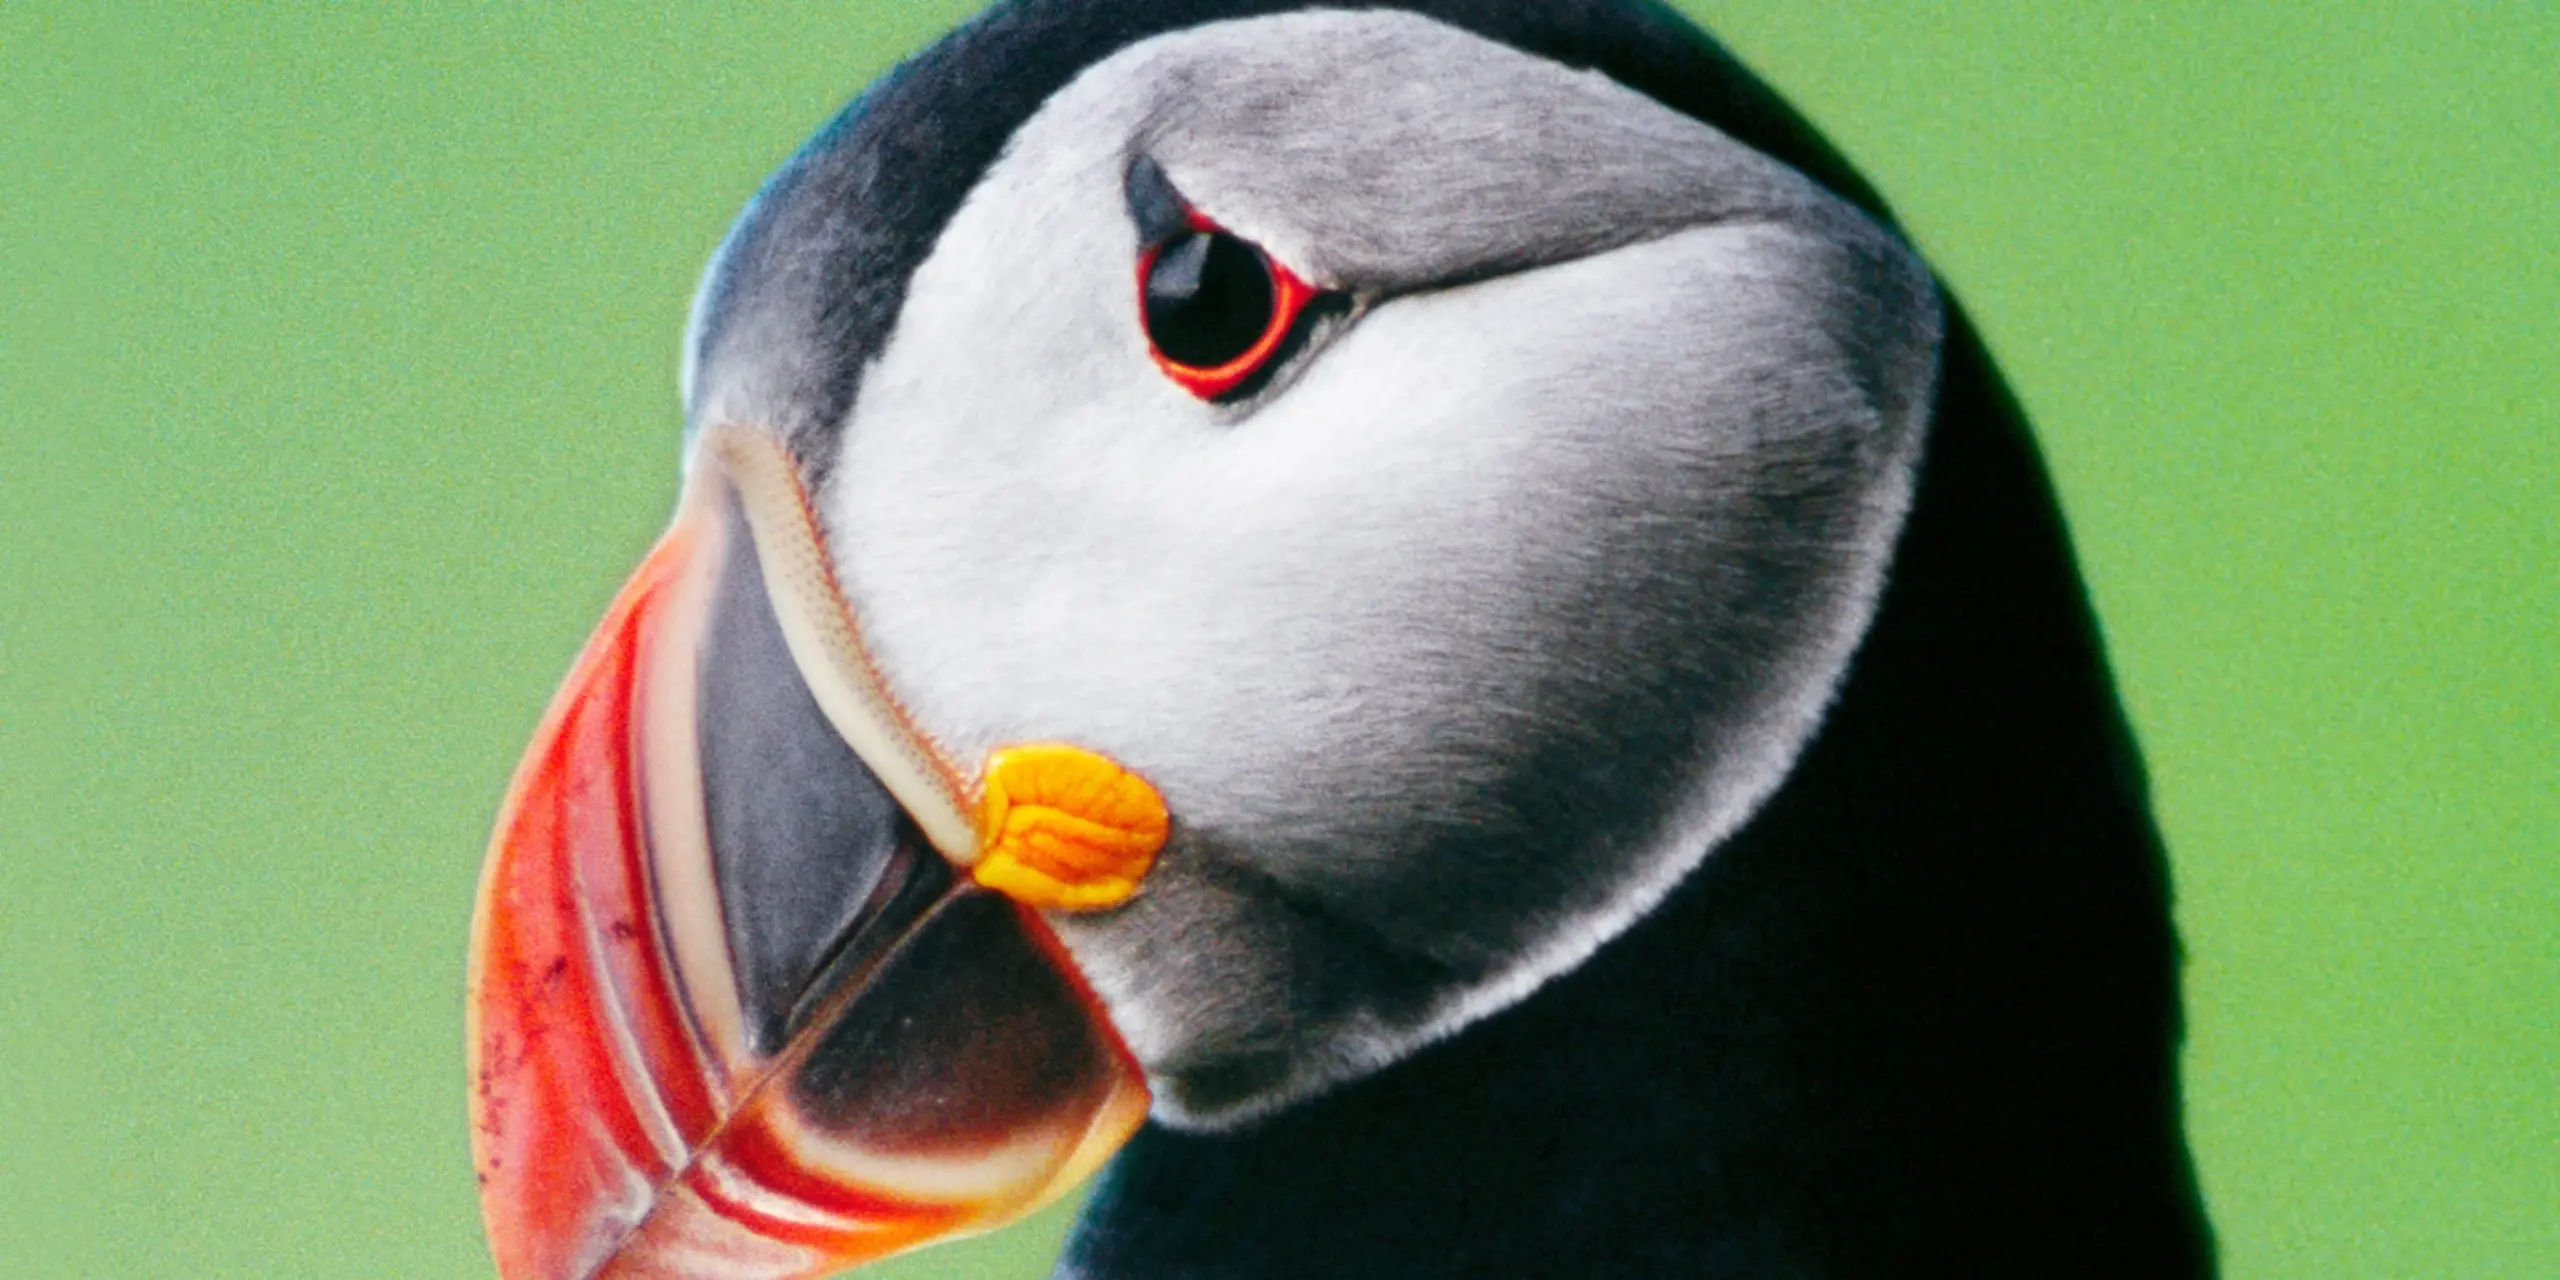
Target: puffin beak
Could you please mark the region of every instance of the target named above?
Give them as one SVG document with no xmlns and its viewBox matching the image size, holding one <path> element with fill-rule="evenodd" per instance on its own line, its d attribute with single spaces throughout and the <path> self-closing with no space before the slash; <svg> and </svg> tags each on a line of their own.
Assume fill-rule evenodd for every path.
<svg viewBox="0 0 2560 1280">
<path fill-rule="evenodd" d="M 557 697 L 514 779 L 486 860 L 472 935 L 468 1003 L 473 1149 L 490 1243 L 506 1280 L 632 1276 L 814 1277 L 947 1236 L 1000 1226 L 1071 1188 L 1135 1132 L 1148 1104 L 1140 1072 L 1035 906 L 1084 910 L 1127 898 L 1164 835 L 1165 815 L 1151 788 L 1089 753 L 1048 746 L 962 772 L 907 721 L 868 663 L 790 459 L 761 432 L 726 426 L 702 434 L 675 523 L 624 588 Z M 1103 836 L 1061 846 L 1043 826 Z"/>
</svg>

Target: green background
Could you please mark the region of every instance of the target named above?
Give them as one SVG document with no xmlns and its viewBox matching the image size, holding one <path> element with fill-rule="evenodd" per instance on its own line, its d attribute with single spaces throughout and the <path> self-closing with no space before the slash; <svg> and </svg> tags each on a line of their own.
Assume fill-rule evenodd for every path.
<svg viewBox="0 0 2560 1280">
<path fill-rule="evenodd" d="M 674 348 L 696 268 L 755 182 L 846 96 L 966 6 L 766 4 L 742 13 L 516 6 L 0 4 L 0 867 L 0 1274 L 485 1277 L 464 1143 L 459 994 L 468 903 L 485 828 L 512 762 L 577 643 L 669 509 L 675 476 Z M 2064 492 L 2175 853 L 2189 965 L 2191 1127 L 2233 1277 L 2560 1276 L 2560 888 L 2554 526 L 2560 503 L 2560 6 L 1876 5 L 1738 0 L 1693 6 L 1863 165 L 1976 314 L 2035 418 Z M 894 1268 L 904 1276 L 1036 1274 L 1063 1218 Z"/>
</svg>

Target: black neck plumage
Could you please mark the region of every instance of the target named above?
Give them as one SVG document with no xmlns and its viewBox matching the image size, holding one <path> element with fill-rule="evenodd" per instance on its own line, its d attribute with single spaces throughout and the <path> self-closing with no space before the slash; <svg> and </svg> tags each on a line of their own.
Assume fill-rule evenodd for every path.
<svg viewBox="0 0 2560 1280">
<path fill-rule="evenodd" d="M 1238 1134 L 1197 1137 L 1149 1126 L 1108 1172 L 1059 1273 L 1082 1280 L 1133 1278 L 1568 1276 L 2200 1276 L 2212 1272 L 2210 1240 L 2179 1123 L 2177 965 L 2165 861 L 2053 498 L 2017 411 L 1963 319 L 1955 316 L 1933 436 L 1888 592 L 1833 713 L 1779 795 L 1651 917 L 1524 1003 L 1394 1067 Z"/>
</svg>

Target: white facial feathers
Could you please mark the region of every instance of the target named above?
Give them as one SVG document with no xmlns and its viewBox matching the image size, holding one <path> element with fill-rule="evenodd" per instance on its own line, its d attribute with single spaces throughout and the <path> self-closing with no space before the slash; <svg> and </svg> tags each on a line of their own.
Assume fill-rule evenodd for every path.
<svg viewBox="0 0 2560 1280">
<path fill-rule="evenodd" d="M 1638 918 L 1773 791 L 1812 732 L 1867 621 L 1907 501 L 1933 383 L 1941 318 L 1929 274 L 1897 239 L 1791 171 L 1631 91 L 1406 13 L 1312 12 L 1208 26 L 1143 42 L 1087 70 L 1023 125 L 913 278 L 894 335 L 864 380 L 821 500 L 840 570 L 885 672 L 922 724 L 962 756 L 1025 738 L 1077 741 L 1146 773 L 1173 807 L 1177 837 L 1138 903 L 1060 930 L 1154 1078 L 1164 1119 L 1229 1124 L 1374 1067 L 1523 996 Z M 1202 404 L 1155 369 L 1136 315 L 1136 249 L 1122 183 L 1143 155 L 1209 216 L 1362 308 L 1269 393 L 1236 407 Z"/>
</svg>

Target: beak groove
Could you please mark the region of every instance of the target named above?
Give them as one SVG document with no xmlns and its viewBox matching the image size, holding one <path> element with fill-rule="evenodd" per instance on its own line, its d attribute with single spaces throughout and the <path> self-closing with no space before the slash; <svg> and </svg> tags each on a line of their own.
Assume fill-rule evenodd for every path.
<svg viewBox="0 0 2560 1280">
<path fill-rule="evenodd" d="M 1147 1108 L 1140 1072 L 1040 915 L 959 875 L 955 862 L 976 852 L 966 788 L 889 697 L 863 653 L 786 455 L 762 436 L 727 427 L 704 436 L 675 523 L 624 588 L 572 670 L 517 774 L 493 838 L 475 911 L 468 1004 L 474 1155 L 492 1249 L 507 1280 L 621 1276 L 811 1277 L 1017 1217 L 1079 1182 L 1133 1132 Z"/>
</svg>

